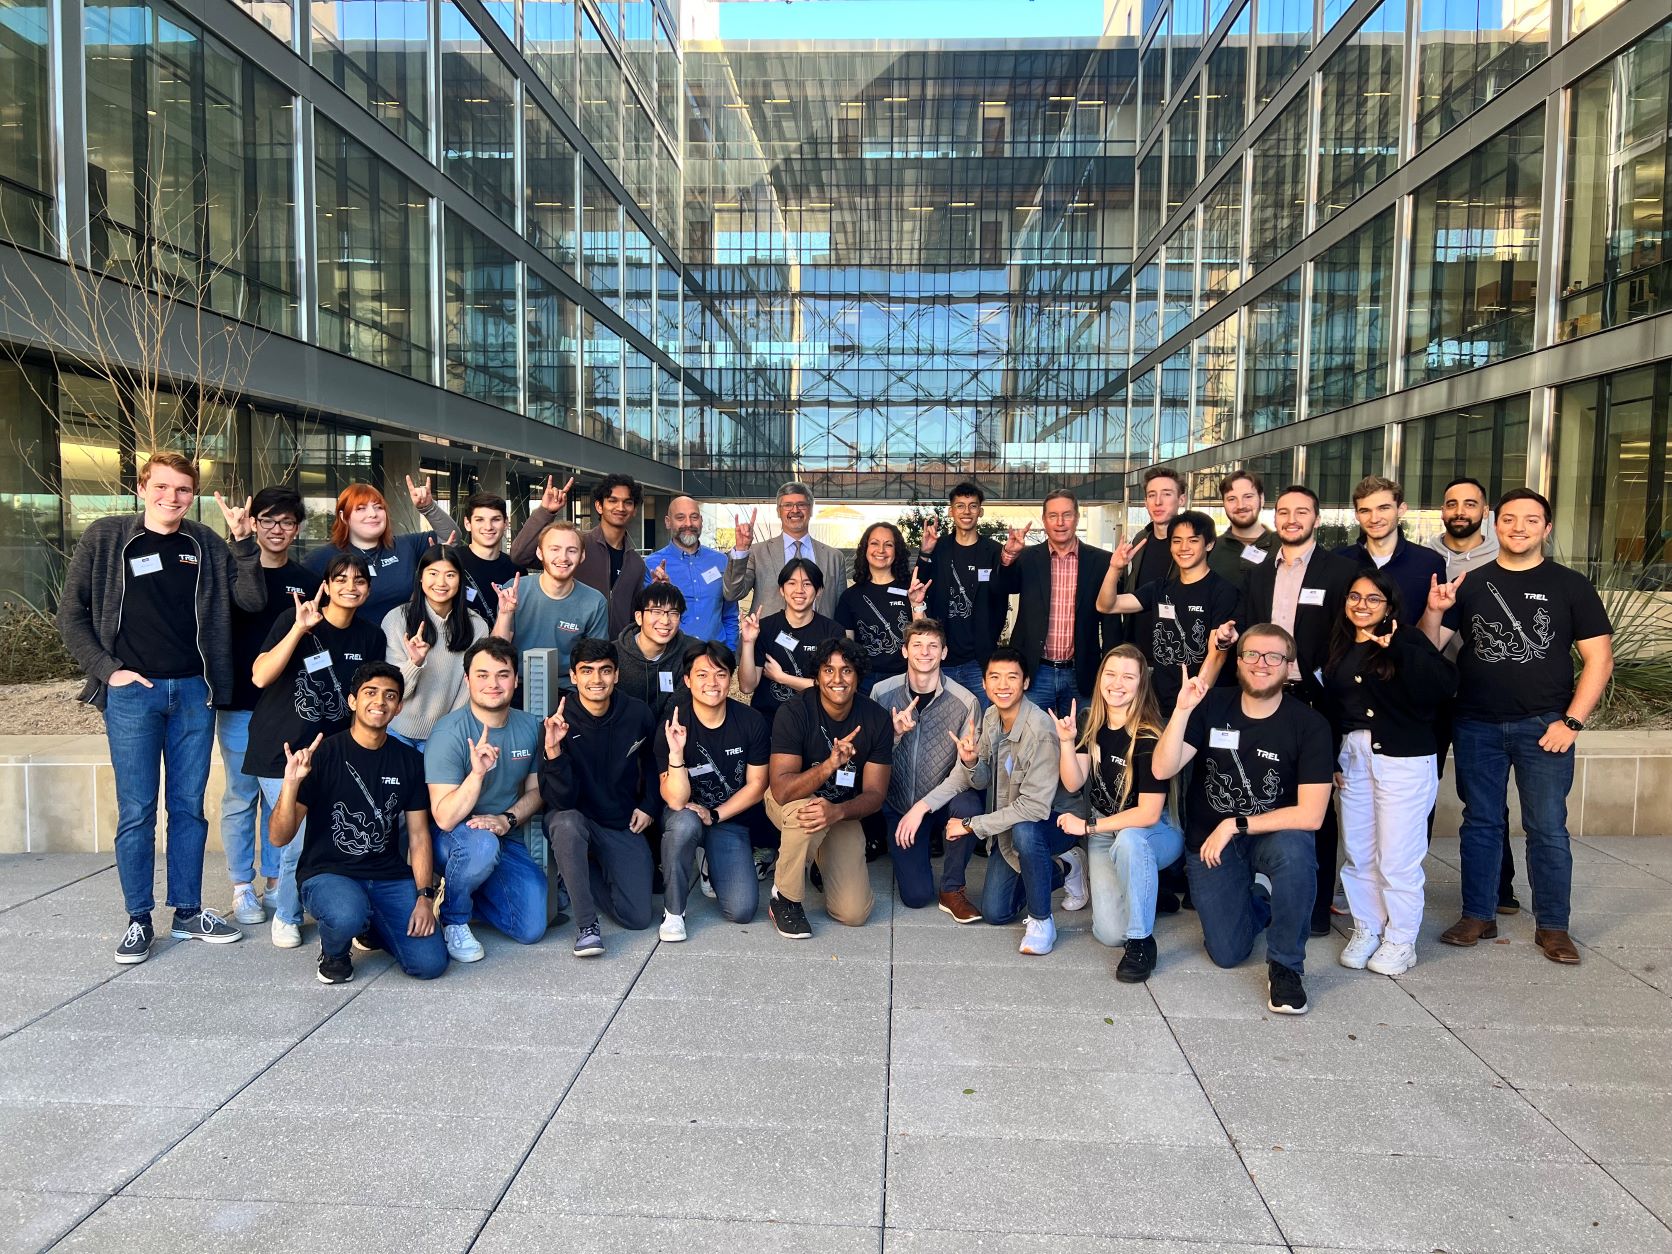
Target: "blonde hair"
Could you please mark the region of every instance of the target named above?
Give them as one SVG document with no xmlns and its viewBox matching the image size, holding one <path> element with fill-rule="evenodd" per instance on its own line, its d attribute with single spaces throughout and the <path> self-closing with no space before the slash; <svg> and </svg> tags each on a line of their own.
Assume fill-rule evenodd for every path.
<svg viewBox="0 0 1672 1254">
<path fill-rule="evenodd" d="M 547 536 L 555 531 L 568 531 L 574 533 L 579 541 L 581 535 L 579 527 L 570 520 L 554 520 L 546 525 L 540 532 L 536 545 L 537 549 L 543 548 Z"/>
<path fill-rule="evenodd" d="M 1114 725 L 1110 722 L 1110 708 L 1102 692 L 1102 675 L 1112 661 L 1129 660 L 1137 665 L 1138 685 L 1121 726 L 1128 736 L 1126 759 L 1130 762 L 1141 734 L 1159 738 L 1162 725 L 1147 659 L 1135 645 L 1123 644 L 1109 649 L 1099 661 L 1083 732 L 1077 746 L 1078 751 L 1091 753 L 1095 760 L 1096 738 L 1099 732 Z M 1117 807 L 1124 807 L 1131 795 L 1133 773 L 1129 770 L 1123 775 L 1122 794 L 1117 800 Z"/>
</svg>

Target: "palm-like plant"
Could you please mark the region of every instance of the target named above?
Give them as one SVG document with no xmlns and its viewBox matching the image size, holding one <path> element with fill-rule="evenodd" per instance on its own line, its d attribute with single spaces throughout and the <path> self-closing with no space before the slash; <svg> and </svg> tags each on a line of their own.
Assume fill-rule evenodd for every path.
<svg viewBox="0 0 1672 1254">
<path fill-rule="evenodd" d="M 1614 672 L 1593 723 L 1615 728 L 1672 725 L 1672 592 L 1663 576 L 1648 577 L 1641 563 L 1618 563 L 1605 568 L 1596 584 L 1613 629 Z"/>
</svg>

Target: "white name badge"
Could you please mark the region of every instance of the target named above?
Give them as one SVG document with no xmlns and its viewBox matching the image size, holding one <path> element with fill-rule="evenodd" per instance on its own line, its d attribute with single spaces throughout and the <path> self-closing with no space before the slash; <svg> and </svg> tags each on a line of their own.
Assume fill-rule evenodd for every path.
<svg viewBox="0 0 1672 1254">
<path fill-rule="evenodd" d="M 311 674 L 327 668 L 331 665 L 331 656 L 328 650 L 320 652 L 307 656 L 302 660 L 306 671 Z"/>
<path fill-rule="evenodd" d="M 477 598 L 477 590 L 473 587 L 466 589 L 466 594 L 465 592 L 467 602 L 474 602 Z"/>
<path fill-rule="evenodd" d="M 674 690 L 673 677 L 672 673 L 668 672 L 659 672 L 659 676 L 660 690 L 665 693 L 670 693 Z"/>
<path fill-rule="evenodd" d="M 1210 728 L 1209 744 L 1210 748 L 1236 750 L 1240 747 L 1240 732 L 1234 729 L 1226 728 Z"/>
<path fill-rule="evenodd" d="M 1244 548 L 1241 559 L 1254 565 L 1261 564 L 1269 557 L 1267 551 L 1254 546 L 1249 546 Z"/>
<path fill-rule="evenodd" d="M 985 583 L 990 581 L 992 573 L 991 568 L 983 568 L 976 571 L 977 583 Z"/>
<path fill-rule="evenodd" d="M 780 632 L 775 639 L 775 643 L 780 647 L 787 651 L 793 651 L 799 647 L 799 641 L 794 637 L 786 632 Z"/>
<path fill-rule="evenodd" d="M 162 568 L 161 555 L 153 553 L 130 560 L 130 567 L 134 576 L 141 576 L 159 572 Z"/>
<path fill-rule="evenodd" d="M 1299 590 L 1298 604 L 1317 606 L 1323 606 L 1325 599 L 1325 590 L 1321 588 L 1308 588 L 1304 587 Z"/>
<path fill-rule="evenodd" d="M 889 596 L 907 597 L 909 594 L 908 589 L 890 586 L 887 591 Z"/>
<path fill-rule="evenodd" d="M 1014 759 L 1013 755 L 1007 755 L 1004 761 L 1004 770 L 1007 775 L 1013 773 L 1014 765 Z"/>
<path fill-rule="evenodd" d="M 703 571 L 701 578 L 705 584 L 711 584 L 717 581 L 721 578 L 721 573 L 718 568 L 709 568 Z"/>
<path fill-rule="evenodd" d="M 709 762 L 698 766 L 690 767 L 687 772 L 688 777 L 694 778 L 704 775 L 715 773 L 715 767 L 713 763 Z"/>
<path fill-rule="evenodd" d="M 834 777 L 837 787 L 848 788 L 856 786 L 856 772 L 850 768 L 837 770 Z"/>
<path fill-rule="evenodd" d="M 1157 611 L 1159 618 L 1166 620 L 1176 620 L 1176 609 L 1171 603 L 1163 602 L 1158 604 Z"/>
</svg>

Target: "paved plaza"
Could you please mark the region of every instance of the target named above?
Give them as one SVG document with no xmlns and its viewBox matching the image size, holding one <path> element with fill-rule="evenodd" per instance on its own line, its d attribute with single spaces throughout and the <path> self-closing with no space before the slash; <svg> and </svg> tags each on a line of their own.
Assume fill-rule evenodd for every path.
<svg viewBox="0 0 1672 1254">
<path fill-rule="evenodd" d="M 569 927 L 526 949 L 482 928 L 487 960 L 420 987 L 373 955 L 339 988 L 314 981 L 314 949 L 275 951 L 262 929 L 235 947 L 167 942 L 137 968 L 112 964 L 121 900 L 109 857 L 23 854 L 0 859 L 0 1246 L 6 1250 L 529 1251 L 1017 1252 L 1021 1254 L 1247 1254 L 1278 1249 L 1672 1253 L 1672 839 L 1576 841 L 1574 927 L 1585 963 L 1560 969 L 1532 947 L 1530 917 L 1508 919 L 1501 942 L 1462 952 L 1434 941 L 1459 911 L 1456 841 L 1436 842 L 1419 966 L 1397 981 L 1336 966 L 1342 936 L 1312 942 L 1307 981 L 1314 1011 L 1300 1020 L 1266 1013 L 1261 953 L 1238 971 L 1214 970 L 1189 912 L 1161 920 L 1159 969 L 1148 986 L 1120 986 L 1084 912 L 1067 917 L 1058 952 L 1041 960 L 1015 953 L 1020 928 L 957 927 L 943 913 L 899 908 L 878 865 L 879 911 L 863 930 L 832 926 L 815 907 L 811 943 L 781 940 L 764 921 L 737 928 L 698 899 L 682 946 L 606 928 L 607 957 L 574 960 Z"/>
</svg>

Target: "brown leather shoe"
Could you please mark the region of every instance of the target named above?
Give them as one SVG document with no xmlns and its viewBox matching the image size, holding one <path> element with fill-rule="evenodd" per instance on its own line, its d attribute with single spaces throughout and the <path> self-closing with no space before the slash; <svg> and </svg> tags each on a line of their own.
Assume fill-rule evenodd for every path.
<svg viewBox="0 0 1672 1254">
<path fill-rule="evenodd" d="M 1498 929 L 1495 920 L 1484 920 L 1465 916 L 1440 935 L 1441 942 L 1452 946 L 1471 947 L 1483 939 L 1495 939 L 1498 935 Z"/>
<path fill-rule="evenodd" d="M 1551 929 L 1536 929 L 1534 935 L 1535 943 L 1550 961 L 1565 965 L 1578 965 L 1581 961 L 1581 956 L 1567 931 Z"/>
<path fill-rule="evenodd" d="M 966 924 L 980 921 L 983 917 L 968 899 L 964 890 L 958 889 L 939 894 L 939 908 L 954 918 L 957 923 Z"/>
</svg>

